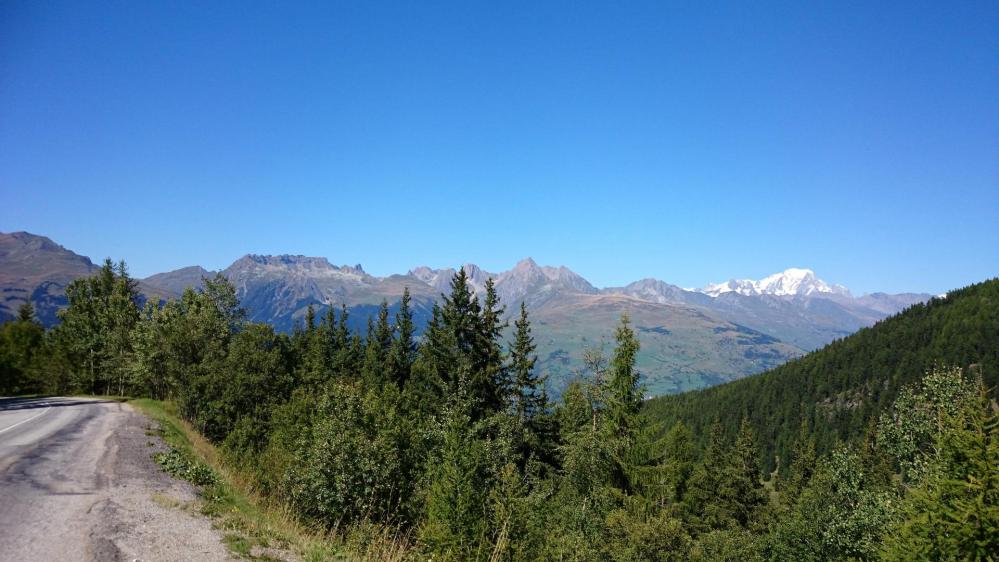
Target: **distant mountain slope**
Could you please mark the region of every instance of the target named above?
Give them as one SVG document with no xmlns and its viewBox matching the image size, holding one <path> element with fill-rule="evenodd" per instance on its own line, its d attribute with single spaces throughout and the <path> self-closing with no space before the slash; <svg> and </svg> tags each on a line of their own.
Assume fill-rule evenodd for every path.
<svg viewBox="0 0 999 562">
<path fill-rule="evenodd" d="M 550 375 L 554 390 L 558 392 L 573 378 L 581 363 L 580 359 L 585 348 L 603 349 L 607 355 L 611 354 L 613 330 L 623 312 L 628 314 L 641 342 L 637 365 L 647 392 L 653 395 L 686 391 L 729 381 L 776 366 L 800 354 L 800 350 L 759 332 L 723 320 L 701 310 L 681 305 L 656 303 L 619 295 L 572 294 L 550 299 L 532 311 L 532 323 L 539 359 L 538 368 Z"/>
<path fill-rule="evenodd" d="M 932 295 L 910 293 L 892 296 L 882 292 L 855 298 L 842 286 L 830 285 L 816 277 L 811 270 L 792 268 L 759 281 L 747 280 L 734 280 L 697 290 L 684 289 L 655 279 L 644 279 L 623 287 L 603 289 L 605 293 L 623 294 L 654 302 L 683 304 L 701 307 L 726 320 L 749 327 L 807 351 L 816 349 L 836 339 L 844 337 L 887 316 L 916 303 L 928 300 Z"/>
<path fill-rule="evenodd" d="M 168 272 L 153 275 L 142 280 L 146 284 L 150 286 L 160 288 L 166 292 L 178 295 L 183 293 L 188 288 L 198 288 L 201 284 L 203 278 L 215 276 L 215 272 L 207 270 L 200 266 L 191 266 Z"/>
<path fill-rule="evenodd" d="M 17 310 L 24 302 L 31 301 L 35 307 L 36 315 L 43 324 L 51 325 L 57 322 L 56 311 L 66 304 L 65 287 L 75 279 L 93 274 L 99 269 L 88 258 L 76 254 L 55 243 L 48 238 L 23 232 L 0 233 L 0 284 L 4 296 L 0 304 L 0 321 L 5 321 L 16 317 Z"/>
<path fill-rule="evenodd" d="M 58 322 L 57 311 L 67 304 L 65 289 L 73 280 L 95 274 L 101 268 L 88 258 L 75 253 L 45 237 L 24 232 L 0 233 L 0 290 L 4 294 L 0 306 L 0 323 L 16 317 L 17 309 L 25 302 L 30 300 L 34 306 L 37 319 L 45 326 L 52 326 Z M 173 297 L 176 293 L 139 281 L 139 290 L 145 298 L 157 300 Z"/>
<path fill-rule="evenodd" d="M 237 293 L 251 320 L 270 323 L 280 330 L 291 330 L 303 317 L 311 304 L 318 314 L 331 306 L 339 308 L 344 303 L 351 308 L 355 328 L 361 329 L 383 300 L 395 304 L 408 286 L 413 297 L 417 322 L 429 318 L 429 308 L 437 294 L 431 287 L 412 276 L 392 276 L 380 278 L 369 275 L 359 266 L 334 266 L 325 258 L 286 255 L 276 256 L 246 255 L 221 272 L 235 284 Z"/>
<path fill-rule="evenodd" d="M 843 288 L 823 282 L 809 270 L 790 269 L 758 281 L 730 281 L 731 290 L 687 290 L 659 280 L 645 279 L 623 287 L 600 289 L 566 267 L 543 266 L 526 257 L 508 271 L 490 272 L 470 263 L 463 266 L 473 290 L 481 296 L 490 277 L 511 317 L 522 302 L 526 303 L 535 322 L 540 354 L 539 368 L 551 374 L 552 391 L 558 392 L 580 366 L 582 348 L 596 346 L 611 335 L 622 312 L 632 313 L 643 348 L 638 361 L 649 391 L 654 394 L 678 392 L 719 383 L 761 371 L 864 327 L 929 295 L 872 295 L 856 298 Z M 441 293 L 447 293 L 454 270 L 418 266 L 405 275 L 372 276 L 359 265 L 334 265 L 325 258 L 287 255 L 267 256 L 249 254 L 220 272 L 233 282 L 251 320 L 269 323 L 286 332 L 302 321 L 310 304 L 321 315 L 330 307 L 348 306 L 351 328 L 364 331 L 368 319 L 385 299 L 393 313 L 406 286 L 411 290 L 416 323 L 421 328 Z M 65 303 L 64 288 L 73 279 L 96 272 L 96 265 L 43 237 L 20 233 L 0 239 L 0 286 L 7 297 L 0 309 L 0 320 L 11 318 L 20 302 L 31 298 L 46 326 L 56 323 L 55 311 Z M 188 287 L 198 287 L 203 277 L 215 274 L 198 265 L 147 277 L 139 282 L 142 294 L 158 299 L 179 295 Z"/>
<path fill-rule="evenodd" d="M 828 451 L 837 440 L 848 440 L 862 435 L 868 424 L 893 402 L 902 386 L 916 380 L 935 364 L 972 367 L 983 375 L 987 387 L 994 389 L 999 380 L 999 278 L 949 293 L 946 297 L 915 305 L 901 313 L 807 355 L 766 372 L 726 384 L 690 393 L 656 398 L 646 403 L 645 413 L 668 427 L 680 420 L 693 429 L 694 435 L 707 435 L 707 428 L 716 419 L 721 420 L 730 434 L 734 434 L 742 417 L 749 419 L 760 437 L 765 459 L 772 469 L 776 455 L 785 458 L 803 419 L 817 436 L 820 451 Z"/>
</svg>

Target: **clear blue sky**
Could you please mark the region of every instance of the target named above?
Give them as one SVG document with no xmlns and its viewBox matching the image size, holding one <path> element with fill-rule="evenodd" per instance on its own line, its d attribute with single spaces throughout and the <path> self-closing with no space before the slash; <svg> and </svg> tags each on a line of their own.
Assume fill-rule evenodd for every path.
<svg viewBox="0 0 999 562">
<path fill-rule="evenodd" d="M 810 267 L 827 280 L 865 291 L 941 291 L 999 274 L 999 9 L 994 2 L 681 3 L 335 2 L 0 2 L 0 230 L 42 233 L 85 256 L 126 258 L 139 276 L 192 264 L 219 269 L 245 253 L 290 253 L 327 256 L 335 263 L 361 263 L 372 274 L 403 272 L 416 265 L 453 266 L 466 261 L 500 271 L 528 254 L 542 263 L 567 265 L 602 287 L 651 276 L 689 287 L 734 277 L 759 277 L 790 266 Z"/>
</svg>

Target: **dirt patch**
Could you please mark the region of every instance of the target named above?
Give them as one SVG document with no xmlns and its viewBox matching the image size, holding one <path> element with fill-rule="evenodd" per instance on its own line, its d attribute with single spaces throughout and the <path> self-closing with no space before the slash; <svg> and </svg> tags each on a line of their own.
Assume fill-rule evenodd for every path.
<svg viewBox="0 0 999 562">
<path fill-rule="evenodd" d="M 127 405 L 118 404 L 113 416 L 118 418 L 113 431 L 108 435 L 100 472 L 106 479 L 106 495 L 90 509 L 95 521 L 90 534 L 92 555 L 95 560 L 218 561 L 233 559 L 222 542 L 222 534 L 212 527 L 212 522 L 190 507 L 200 503 L 197 491 L 192 485 L 166 475 L 153 460 L 152 455 L 169 449 L 155 433 L 155 428 L 150 421 Z"/>
</svg>

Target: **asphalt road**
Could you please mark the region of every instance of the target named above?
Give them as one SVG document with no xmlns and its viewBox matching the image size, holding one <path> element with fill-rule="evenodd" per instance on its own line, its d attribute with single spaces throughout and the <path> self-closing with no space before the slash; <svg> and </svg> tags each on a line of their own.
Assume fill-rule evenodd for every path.
<svg viewBox="0 0 999 562">
<path fill-rule="evenodd" d="M 209 521 L 155 501 L 156 495 L 190 503 L 198 499 L 191 488 L 164 475 L 151 460 L 151 453 L 163 445 L 148 433 L 149 421 L 125 404 L 90 398 L 0 398 L 0 560 L 222 560 L 228 557 Z"/>
</svg>

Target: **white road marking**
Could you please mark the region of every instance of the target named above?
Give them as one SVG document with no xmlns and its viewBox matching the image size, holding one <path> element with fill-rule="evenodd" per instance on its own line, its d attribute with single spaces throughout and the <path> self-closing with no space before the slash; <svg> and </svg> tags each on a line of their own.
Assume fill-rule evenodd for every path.
<svg viewBox="0 0 999 562">
<path fill-rule="evenodd" d="M 16 427 L 27 422 L 37 418 L 43 415 L 51 409 L 51 405 L 42 412 L 12 425 L 3 429 L 0 429 L 0 433 L 3 433 Z"/>
</svg>

